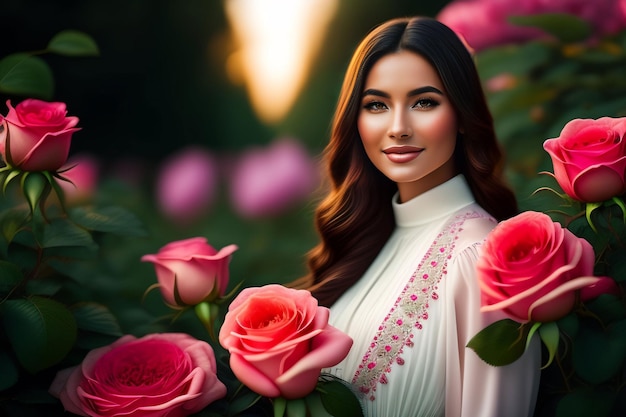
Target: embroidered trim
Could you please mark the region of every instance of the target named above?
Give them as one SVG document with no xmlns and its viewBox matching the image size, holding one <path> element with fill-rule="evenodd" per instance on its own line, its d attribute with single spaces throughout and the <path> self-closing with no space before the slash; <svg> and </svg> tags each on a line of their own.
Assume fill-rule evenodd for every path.
<svg viewBox="0 0 626 417">
<path fill-rule="evenodd" d="M 394 362 L 401 366 L 405 363 L 402 357 L 405 347 L 413 347 L 414 330 L 422 330 L 424 321 L 428 320 L 428 310 L 431 300 L 435 301 L 439 299 L 438 284 L 443 276 L 447 274 L 447 262 L 450 258 L 455 246 L 454 241 L 458 239 L 458 234 L 462 229 L 465 219 L 481 217 L 478 213 L 472 212 L 456 216 L 441 231 L 428 249 L 422 260 L 379 327 L 354 376 L 352 382 L 362 394 L 367 396 L 372 402 L 375 398 L 377 384 L 388 384 L 388 375 Z"/>
</svg>

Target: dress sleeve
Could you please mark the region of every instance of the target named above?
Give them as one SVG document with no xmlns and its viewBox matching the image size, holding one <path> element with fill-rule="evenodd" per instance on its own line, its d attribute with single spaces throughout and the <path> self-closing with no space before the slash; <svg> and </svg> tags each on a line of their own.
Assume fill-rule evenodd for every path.
<svg viewBox="0 0 626 417">
<path fill-rule="evenodd" d="M 446 308 L 447 367 L 446 374 L 446 417 L 529 417 L 533 415 L 539 383 L 541 354 L 539 339 L 534 335 L 532 342 L 524 355 L 512 364 L 501 367 L 494 367 L 482 361 L 472 349 L 465 347 L 470 339 L 487 325 L 505 317 L 498 313 L 480 313 L 480 294 L 475 268 L 481 245 L 475 242 L 456 254 L 449 265 L 446 284 L 448 293 Z"/>
</svg>

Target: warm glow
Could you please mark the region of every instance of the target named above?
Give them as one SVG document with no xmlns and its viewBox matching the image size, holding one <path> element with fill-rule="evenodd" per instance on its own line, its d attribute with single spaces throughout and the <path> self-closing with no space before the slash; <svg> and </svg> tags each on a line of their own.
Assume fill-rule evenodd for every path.
<svg viewBox="0 0 626 417">
<path fill-rule="evenodd" d="M 226 13 L 240 49 L 230 57 L 227 69 L 232 80 L 245 83 L 253 106 L 258 116 L 264 121 L 270 123 L 276 122 L 283 118 L 294 103 L 306 79 L 313 59 L 319 50 L 327 27 L 338 8 L 338 0 L 226 0 Z"/>
</svg>

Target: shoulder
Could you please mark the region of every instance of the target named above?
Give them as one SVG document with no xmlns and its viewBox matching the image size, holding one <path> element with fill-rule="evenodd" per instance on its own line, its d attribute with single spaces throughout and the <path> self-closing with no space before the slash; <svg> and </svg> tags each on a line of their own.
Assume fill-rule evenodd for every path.
<svg viewBox="0 0 626 417">
<path fill-rule="evenodd" d="M 498 222 L 488 213 L 478 205 L 474 204 L 458 212 L 456 216 L 458 227 L 456 231 L 455 242 L 455 253 L 460 254 L 469 250 L 473 252 L 481 246 L 488 234 L 494 229 Z"/>
</svg>

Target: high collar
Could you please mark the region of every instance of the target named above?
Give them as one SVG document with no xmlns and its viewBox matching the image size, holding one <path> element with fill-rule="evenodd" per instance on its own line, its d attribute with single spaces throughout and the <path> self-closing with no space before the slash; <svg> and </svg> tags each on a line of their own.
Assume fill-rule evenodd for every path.
<svg viewBox="0 0 626 417">
<path fill-rule="evenodd" d="M 465 206 L 469 205 L 475 201 L 464 175 L 458 175 L 434 188 L 423 193 L 404 203 L 398 203 L 398 192 L 393 197 L 392 204 L 397 226 L 404 227 L 418 226 L 449 215 Z"/>
</svg>

